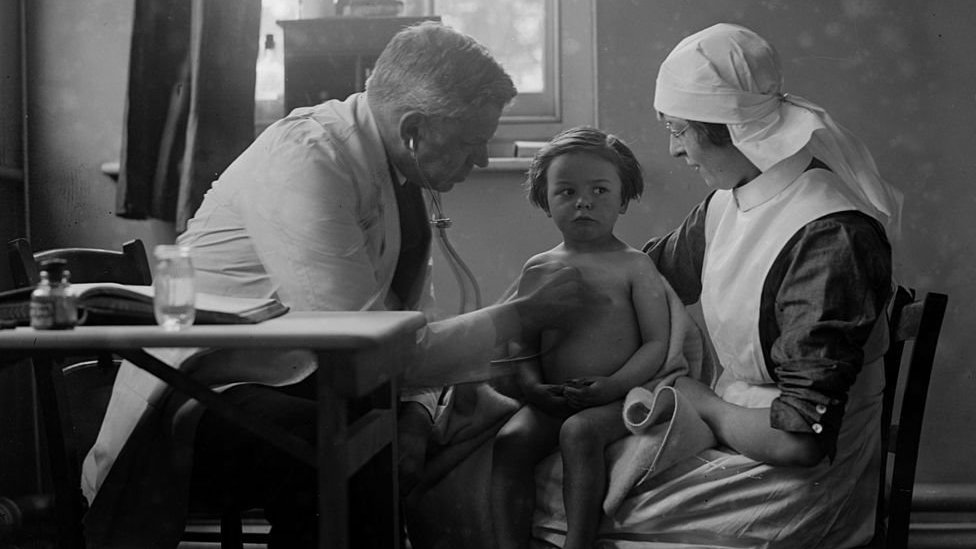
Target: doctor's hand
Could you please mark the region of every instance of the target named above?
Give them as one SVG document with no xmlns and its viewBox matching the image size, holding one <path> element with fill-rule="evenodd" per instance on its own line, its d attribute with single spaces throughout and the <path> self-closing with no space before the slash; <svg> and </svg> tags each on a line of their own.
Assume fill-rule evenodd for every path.
<svg viewBox="0 0 976 549">
<path fill-rule="evenodd" d="M 561 321 L 582 309 L 589 298 L 590 291 L 583 282 L 578 269 L 558 262 L 547 262 L 530 267 L 523 272 L 518 285 L 517 296 L 514 300 L 523 328 L 529 331 L 536 331 L 545 327 L 557 327 Z"/>
</svg>

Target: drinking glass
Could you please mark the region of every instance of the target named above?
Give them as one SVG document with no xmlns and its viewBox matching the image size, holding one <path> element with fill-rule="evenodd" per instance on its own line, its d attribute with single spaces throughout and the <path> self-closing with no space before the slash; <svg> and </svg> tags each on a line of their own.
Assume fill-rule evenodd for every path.
<svg viewBox="0 0 976 549">
<path fill-rule="evenodd" d="M 176 331 L 184 329 L 192 325 L 195 317 L 195 298 L 194 271 L 189 247 L 176 245 L 160 245 L 155 248 L 154 253 L 157 262 L 154 274 L 154 311 L 157 324 L 169 331 Z"/>
</svg>

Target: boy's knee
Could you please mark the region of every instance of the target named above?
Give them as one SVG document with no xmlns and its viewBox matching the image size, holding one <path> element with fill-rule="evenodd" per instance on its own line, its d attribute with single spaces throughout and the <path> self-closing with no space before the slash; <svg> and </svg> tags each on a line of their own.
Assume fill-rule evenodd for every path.
<svg viewBox="0 0 976 549">
<path fill-rule="evenodd" d="M 561 448 L 577 448 L 600 445 L 602 439 L 601 432 L 597 425 L 590 421 L 583 414 L 575 414 L 567 419 L 561 426 L 559 436 L 559 443 Z"/>
</svg>

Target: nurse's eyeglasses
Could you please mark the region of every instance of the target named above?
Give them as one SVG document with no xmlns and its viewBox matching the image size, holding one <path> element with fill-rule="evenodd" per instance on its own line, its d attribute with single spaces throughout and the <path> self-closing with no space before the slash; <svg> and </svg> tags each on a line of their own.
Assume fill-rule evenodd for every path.
<svg viewBox="0 0 976 549">
<path fill-rule="evenodd" d="M 690 125 L 686 125 L 682 128 L 675 130 L 671 123 L 672 122 L 665 122 L 665 126 L 671 137 L 675 138 L 679 138 L 689 129 Z"/>
</svg>

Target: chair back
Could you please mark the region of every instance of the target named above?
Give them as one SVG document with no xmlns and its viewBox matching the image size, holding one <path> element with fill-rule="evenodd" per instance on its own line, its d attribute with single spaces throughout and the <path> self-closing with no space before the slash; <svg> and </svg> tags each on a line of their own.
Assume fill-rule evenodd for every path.
<svg viewBox="0 0 976 549">
<path fill-rule="evenodd" d="M 39 280 L 39 264 L 48 259 L 65 259 L 73 282 L 108 282 L 139 285 L 152 285 L 152 276 L 144 244 L 138 239 L 125 242 L 121 251 L 92 248 L 61 248 L 34 252 L 26 239 L 20 238 L 8 242 L 8 257 L 11 275 L 17 287 L 36 285 Z M 110 355 L 104 354 L 90 360 L 72 359 L 73 363 L 60 370 L 61 375 L 70 381 L 56 391 L 63 394 L 61 401 L 68 405 L 58 407 L 62 422 L 65 428 L 65 448 L 70 468 L 79 468 L 85 454 L 93 444 L 106 409 L 120 361 L 114 360 Z M 55 379 L 56 386 L 62 384 Z"/>
<path fill-rule="evenodd" d="M 870 546 L 897 549 L 907 549 L 912 497 L 923 418 L 936 349 L 947 305 L 946 294 L 930 292 L 919 298 L 912 289 L 898 287 L 893 298 L 890 317 L 890 344 L 884 358 L 886 384 L 883 397 L 882 426 L 882 457 L 875 539 Z M 910 343 L 910 352 L 905 356 L 906 343 Z M 897 422 L 893 420 L 897 408 Z"/>
<path fill-rule="evenodd" d="M 147 285 L 152 284 L 152 275 L 144 244 L 138 239 L 129 241 L 124 244 L 121 251 L 91 248 L 63 248 L 34 252 L 26 239 L 19 238 L 8 242 L 8 258 L 15 287 L 34 286 L 40 279 L 38 267 L 42 261 L 49 259 L 64 259 L 71 274 L 70 282 L 113 282 L 122 284 Z"/>
</svg>

